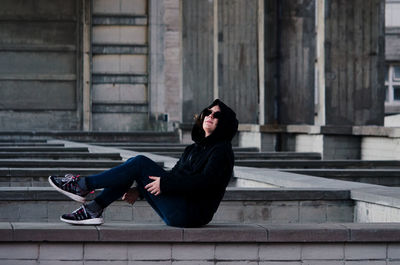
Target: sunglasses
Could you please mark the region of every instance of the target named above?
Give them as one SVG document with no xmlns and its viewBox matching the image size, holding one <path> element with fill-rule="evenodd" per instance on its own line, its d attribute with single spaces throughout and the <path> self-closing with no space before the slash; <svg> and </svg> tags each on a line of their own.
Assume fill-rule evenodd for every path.
<svg viewBox="0 0 400 265">
<path fill-rule="evenodd" d="M 203 111 L 204 117 L 208 116 L 212 114 L 213 116 L 213 118 L 218 119 L 221 117 L 221 113 L 220 111 L 214 112 L 213 111 L 209 109 L 206 109 Z"/>
</svg>

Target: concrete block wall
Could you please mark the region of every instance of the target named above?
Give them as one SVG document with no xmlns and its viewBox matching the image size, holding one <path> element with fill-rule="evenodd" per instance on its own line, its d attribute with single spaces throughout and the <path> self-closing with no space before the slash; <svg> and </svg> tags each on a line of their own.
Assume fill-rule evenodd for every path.
<svg viewBox="0 0 400 265">
<path fill-rule="evenodd" d="M 323 153 L 323 139 L 324 141 L 323 135 L 316 135 L 310 134 L 312 135 L 304 134 L 296 134 L 295 147 L 295 151 L 298 152 L 318 152 Z"/>
<path fill-rule="evenodd" d="M 382 137 L 377 136 L 373 137 L 374 136 L 366 136 L 362 138 L 361 147 L 361 159 L 366 160 L 400 160 L 400 138 L 392 138 L 381 136 Z"/>
<path fill-rule="evenodd" d="M 238 136 L 239 146 L 244 147 L 255 147 L 260 148 L 261 146 L 261 134 L 258 132 L 240 132 Z"/>
<path fill-rule="evenodd" d="M 394 265 L 400 263 L 400 230 L 395 224 L 370 224 L 278 225 L 234 225 L 230 224 L 212 225 L 200 228 L 174 228 L 165 226 L 118 224 L 98 226 L 72 226 L 64 224 L 16 223 L 0 223 L 0 264 L 14 264 L 178 264 L 225 264 L 290 265 L 323 264 L 360 265 L 371 264 Z"/>
<path fill-rule="evenodd" d="M 338 135 L 323 135 L 323 159 L 331 160 L 338 159 L 360 159 L 361 154 L 361 142 L 360 138 L 356 136 Z"/>
<path fill-rule="evenodd" d="M 356 126 L 352 127 L 338 128 L 311 126 L 301 126 L 291 125 L 286 127 L 272 128 L 263 128 L 266 126 L 252 125 L 242 125 L 239 129 L 239 146 L 248 147 L 258 147 L 264 151 L 275 151 L 277 135 L 281 133 L 281 139 L 279 145 L 283 151 L 310 152 L 318 152 L 322 154 L 323 159 L 350 159 L 373 160 L 400 160 L 400 129 L 375 126 Z"/>
<path fill-rule="evenodd" d="M 381 222 L 400 222 L 400 188 L 376 187 L 367 189 L 353 190 L 351 193 L 351 198 L 355 201 L 354 214 L 354 221 L 362 223 Z"/>
<path fill-rule="evenodd" d="M 400 263 L 400 244 L 387 244 L 383 243 L 371 244 L 349 244 L 327 243 L 323 244 L 291 243 L 260 244 L 254 243 L 220 243 L 216 244 L 204 243 L 70 243 L 44 243 L 20 243 L 16 244 L 0 243 L 0 261 L 2 265 L 21 264 L 29 265 L 38 264 L 72 264 L 76 265 L 93 264 L 165 265 L 268 265 L 396 265 Z"/>
<path fill-rule="evenodd" d="M 250 131 L 243 131 L 238 134 L 238 145 L 241 147 L 254 147 L 259 148 L 260 151 L 268 152 L 279 151 L 278 140 L 278 134 L 276 133 L 266 133 Z"/>
<path fill-rule="evenodd" d="M 400 208 L 396 207 L 390 207 L 385 205 L 381 205 L 376 203 L 365 202 L 361 201 L 357 201 L 354 210 L 355 210 L 354 217 L 354 221 L 359 223 L 384 222 L 400 222 Z"/>
<path fill-rule="evenodd" d="M 300 152 L 321 152 L 323 159 L 329 160 L 342 159 L 359 159 L 361 151 L 360 146 L 360 140 L 358 137 L 341 135 L 301 134 L 296 134 L 295 141 L 295 151 Z"/>
<path fill-rule="evenodd" d="M 232 200 L 228 198 L 221 202 L 220 206 L 213 219 L 212 223 L 224 223 L 229 222 L 242 223 L 318 223 L 341 222 L 353 222 L 353 217 L 354 205 L 352 201 L 344 199 L 330 200 L 285 199 L 261 199 L 266 196 L 281 197 L 277 192 L 272 195 L 264 195 L 259 192 L 260 199 L 241 199 Z M 62 214 L 70 212 L 78 208 L 80 204 L 68 200 L 56 194 L 52 195 L 48 195 L 48 200 L 44 200 L 44 194 L 32 193 L 25 198 L 21 195 L 21 200 L 8 200 L 2 199 L 0 202 L 0 222 L 57 222 Z M 133 206 L 121 201 L 117 201 L 108 207 L 104 213 L 105 222 L 124 222 L 162 224 L 163 222 L 151 207 L 144 201 L 139 201 Z M 230 197 L 238 197 L 243 196 L 238 193 L 233 193 L 226 195 Z M 296 196 L 294 191 L 291 195 L 282 195 L 291 197 Z M 31 197 L 42 198 L 37 200 L 27 198 Z M 288 194 L 288 192 L 282 191 L 282 194 Z M 316 198 L 322 194 L 316 194 Z"/>
</svg>

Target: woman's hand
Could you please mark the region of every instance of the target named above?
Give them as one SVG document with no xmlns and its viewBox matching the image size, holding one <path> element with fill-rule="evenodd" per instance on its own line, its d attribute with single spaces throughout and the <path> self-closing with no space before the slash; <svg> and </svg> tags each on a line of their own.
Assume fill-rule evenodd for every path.
<svg viewBox="0 0 400 265">
<path fill-rule="evenodd" d="M 138 199 L 139 195 L 140 195 L 138 190 L 136 189 L 138 188 L 131 188 L 123 195 L 122 200 L 123 200 L 130 204 L 134 204 L 137 199 Z"/>
<path fill-rule="evenodd" d="M 156 196 L 160 194 L 161 193 L 160 186 L 160 177 L 153 176 L 149 176 L 150 179 L 154 180 L 154 181 L 145 186 L 145 189 L 152 194 Z"/>
</svg>

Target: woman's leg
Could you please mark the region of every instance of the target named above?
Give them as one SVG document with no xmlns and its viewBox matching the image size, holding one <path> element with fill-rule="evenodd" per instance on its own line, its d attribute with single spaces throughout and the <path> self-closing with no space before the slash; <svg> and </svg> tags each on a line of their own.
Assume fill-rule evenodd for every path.
<svg viewBox="0 0 400 265">
<path fill-rule="evenodd" d="M 183 197 L 175 196 L 168 196 L 161 194 L 156 196 L 148 192 L 144 187 L 153 181 L 148 176 L 164 177 L 168 174 L 165 170 L 152 160 L 144 156 L 137 156 L 130 159 L 123 164 L 119 166 L 99 174 L 91 176 L 86 178 L 86 184 L 90 190 L 98 188 L 104 188 L 103 192 L 96 197 L 95 201 L 104 208 L 122 196 L 131 186 L 134 180 L 136 180 L 140 194 L 143 196 L 163 220 L 166 224 L 176 226 L 185 226 L 186 221 L 185 218 L 187 210 L 187 205 L 185 200 Z"/>
<path fill-rule="evenodd" d="M 147 157 L 139 155 L 128 160 L 124 163 L 107 171 L 78 180 L 74 177 L 68 180 L 70 184 L 68 190 L 64 191 L 63 180 L 59 180 L 52 176 L 49 179 L 50 183 L 67 194 L 80 195 L 79 199 L 84 199 L 84 195 L 79 194 L 86 194 L 91 190 L 103 188 L 103 190 L 95 199 L 95 200 L 86 206 L 84 205 L 79 209 L 71 214 L 63 215 L 64 221 L 72 223 L 81 224 L 89 223 L 92 216 L 100 217 L 103 209 L 122 196 L 131 186 L 136 179 L 138 185 L 138 189 L 141 194 L 149 203 L 159 215 L 164 220 L 166 224 L 174 226 L 186 226 L 186 222 L 187 205 L 184 197 L 176 196 L 168 196 L 161 194 L 156 196 L 148 192 L 144 187 L 152 181 L 148 176 L 165 177 L 169 174 L 156 163 Z M 97 224 L 103 221 L 98 219 Z"/>
<path fill-rule="evenodd" d="M 140 193 L 157 213 L 166 224 L 172 226 L 184 227 L 188 225 L 187 215 L 188 209 L 187 203 L 184 197 L 178 196 L 164 195 L 162 193 L 156 196 L 147 191 L 144 187 L 152 181 L 145 178 L 143 179 L 137 179 L 138 185 L 137 187 Z"/>
<path fill-rule="evenodd" d="M 127 190 L 133 183 L 135 179 L 141 172 L 141 168 L 142 160 L 149 159 L 144 156 L 138 155 L 127 160 L 127 161 L 120 165 L 105 171 L 98 174 L 89 176 L 85 178 L 85 183 L 88 190 L 92 190 L 104 188 L 109 188 Z M 153 164 L 157 167 L 160 167 L 155 163 Z"/>
<path fill-rule="evenodd" d="M 130 188 L 135 180 L 140 177 L 145 173 L 156 173 L 161 176 L 166 175 L 166 171 L 161 168 L 158 164 L 144 156 L 139 155 L 129 159 L 124 163 L 118 166 L 98 174 L 86 177 L 85 180 L 86 186 L 88 190 L 93 190 L 103 188 L 105 189 L 94 199 L 98 204 L 104 208 L 105 208 L 114 201 L 122 197 L 125 192 Z"/>
</svg>

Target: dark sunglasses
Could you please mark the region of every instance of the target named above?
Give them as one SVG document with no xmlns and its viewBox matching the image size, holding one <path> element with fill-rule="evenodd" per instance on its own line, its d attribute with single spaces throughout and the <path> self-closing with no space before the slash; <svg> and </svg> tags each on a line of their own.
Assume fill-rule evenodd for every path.
<svg viewBox="0 0 400 265">
<path fill-rule="evenodd" d="M 209 109 L 205 109 L 203 112 L 204 116 L 205 117 L 210 115 L 213 114 L 213 118 L 219 119 L 220 117 L 221 119 L 221 113 L 220 111 L 214 112 L 213 111 Z"/>
</svg>

